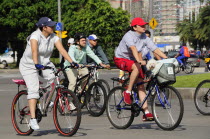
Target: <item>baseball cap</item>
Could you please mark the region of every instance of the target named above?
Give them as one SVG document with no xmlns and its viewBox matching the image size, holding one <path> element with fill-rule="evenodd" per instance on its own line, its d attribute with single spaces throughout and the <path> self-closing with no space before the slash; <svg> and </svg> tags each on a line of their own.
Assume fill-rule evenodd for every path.
<svg viewBox="0 0 210 139">
<path fill-rule="evenodd" d="M 51 26 L 49 27 L 55 26 L 57 22 L 52 21 L 50 18 L 46 17 L 41 17 L 43 18 L 40 18 L 38 22 L 37 21 L 36 26 L 40 27 L 47 26 Z"/>
<path fill-rule="evenodd" d="M 70 38 L 68 41 L 68 43 L 69 43 L 73 44 L 74 42 L 74 38 Z"/>
<path fill-rule="evenodd" d="M 92 35 L 89 35 L 88 39 L 91 40 L 97 40 L 99 38 L 94 34 L 90 34 Z"/>
<path fill-rule="evenodd" d="M 142 18 L 138 17 L 137 17 L 133 19 L 131 23 L 131 26 L 140 25 L 140 26 L 148 24 L 148 22 L 145 22 Z"/>
</svg>

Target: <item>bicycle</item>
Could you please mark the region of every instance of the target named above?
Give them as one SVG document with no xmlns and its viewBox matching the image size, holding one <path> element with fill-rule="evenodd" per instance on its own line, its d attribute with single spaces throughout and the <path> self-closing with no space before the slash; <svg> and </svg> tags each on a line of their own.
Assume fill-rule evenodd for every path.
<svg viewBox="0 0 210 139">
<path fill-rule="evenodd" d="M 149 77 L 147 81 L 145 81 L 134 84 L 132 91 L 132 104 L 130 105 L 125 104 L 123 100 L 123 93 L 125 90 L 125 88 L 120 86 L 116 87 L 113 88 L 109 93 L 106 105 L 106 110 L 108 118 L 110 122 L 115 128 L 120 129 L 125 129 L 129 127 L 132 123 L 134 119 L 134 117 L 136 117 L 140 114 L 141 110 L 145 116 L 145 114 L 143 110 L 142 107 L 146 101 L 151 95 L 152 99 L 152 112 L 154 116 L 154 119 L 156 123 L 161 129 L 166 130 L 172 130 L 179 126 L 180 123 L 183 117 L 184 109 L 183 101 L 181 96 L 179 92 L 174 87 L 170 86 L 168 86 L 176 81 L 172 80 L 174 81 L 168 81 L 163 79 L 162 80 L 160 76 L 161 74 L 165 74 L 168 72 L 164 71 L 160 74 L 160 72 L 157 74 L 153 74 Z M 147 82 L 148 80 L 148 83 L 146 89 L 148 92 L 146 96 L 143 101 L 139 104 L 139 99 L 137 91 L 137 86 L 138 86 Z M 158 99 L 159 103 L 156 102 Z M 174 72 L 173 75 L 175 77 Z"/>
<path fill-rule="evenodd" d="M 40 86 L 39 91 L 40 98 L 39 99 L 37 103 L 36 112 L 36 118 L 39 124 L 40 121 L 41 123 L 42 117 L 47 117 L 47 113 L 50 108 L 50 103 L 55 91 L 56 91 L 56 94 L 53 105 L 53 120 L 56 128 L 61 135 L 66 136 L 71 136 L 75 134 L 79 128 L 81 121 L 81 109 L 79 103 L 79 101 L 75 94 L 69 90 L 64 88 L 64 86 L 60 84 L 59 79 L 59 73 L 61 69 L 56 70 L 56 69 L 49 67 L 46 66 L 45 69 L 52 69 L 54 72 L 55 76 L 54 80 L 55 84 L 55 89 L 51 90 L 50 93 L 47 91 L 48 87 L 44 88 Z M 11 117 L 13 126 L 18 134 L 23 135 L 30 135 L 34 130 L 30 128 L 29 124 L 30 116 L 30 112 L 27 100 L 27 90 L 21 90 L 20 92 L 20 86 L 26 86 L 25 80 L 21 79 L 13 79 L 13 83 L 14 81 L 18 86 L 18 92 L 15 96 L 12 102 L 11 113 Z M 54 83 L 50 84 L 54 86 Z M 40 81 L 40 85 L 43 83 L 41 82 Z"/>
<path fill-rule="evenodd" d="M 175 74 L 179 73 L 181 70 L 185 72 L 187 74 L 193 73 L 194 71 L 194 67 L 192 62 L 187 62 L 187 58 L 184 58 L 183 61 L 184 61 L 183 64 L 185 65 L 182 66 L 180 65 L 175 68 Z"/>
<path fill-rule="evenodd" d="M 98 69 L 101 69 L 103 67 L 98 66 L 94 64 L 95 65 L 91 65 L 94 67 L 94 66 L 96 67 L 92 70 L 91 71 L 90 85 L 92 82 L 98 82 L 102 84 L 106 90 L 107 96 L 110 91 L 110 87 L 109 84 L 106 80 L 102 79 L 99 78 L 99 73 Z"/>
<path fill-rule="evenodd" d="M 210 115 L 210 80 L 204 80 L 200 82 L 196 88 L 194 95 L 194 103 L 196 107 L 196 108 L 201 114 L 206 115 Z"/>
<path fill-rule="evenodd" d="M 80 67 L 82 68 L 87 67 L 89 71 L 89 73 L 81 77 L 79 75 L 77 78 L 76 84 L 74 92 L 77 96 L 80 102 L 81 107 L 82 109 L 85 105 L 88 111 L 91 115 L 96 117 L 101 115 L 104 113 L 105 109 L 105 101 L 107 97 L 107 94 L 105 88 L 102 84 L 98 82 L 94 82 L 89 85 L 89 82 L 92 77 L 92 73 L 95 68 L 101 68 L 98 66 L 91 66 L 88 65 Z M 82 86 L 82 84 L 83 80 L 84 82 Z"/>
</svg>

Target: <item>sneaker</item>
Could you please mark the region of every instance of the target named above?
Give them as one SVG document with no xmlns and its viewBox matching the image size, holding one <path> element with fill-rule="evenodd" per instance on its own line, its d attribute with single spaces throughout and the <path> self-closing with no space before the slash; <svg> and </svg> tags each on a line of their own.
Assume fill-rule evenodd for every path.
<svg viewBox="0 0 210 139">
<path fill-rule="evenodd" d="M 71 101 L 69 105 L 70 106 L 70 110 L 75 110 L 77 108 L 75 106 Z"/>
<path fill-rule="evenodd" d="M 126 93 L 128 92 L 126 91 L 123 92 L 124 102 L 129 105 L 131 104 L 131 101 L 132 103 L 130 96 L 132 95 L 130 93 Z"/>
<path fill-rule="evenodd" d="M 39 126 L 37 122 L 37 119 L 30 119 L 30 120 L 29 124 L 32 129 L 35 130 L 39 130 L 40 127 Z"/>
<path fill-rule="evenodd" d="M 154 119 L 153 114 L 152 113 L 148 113 L 144 115 L 143 114 L 142 120 L 145 121 L 153 121 Z"/>
</svg>

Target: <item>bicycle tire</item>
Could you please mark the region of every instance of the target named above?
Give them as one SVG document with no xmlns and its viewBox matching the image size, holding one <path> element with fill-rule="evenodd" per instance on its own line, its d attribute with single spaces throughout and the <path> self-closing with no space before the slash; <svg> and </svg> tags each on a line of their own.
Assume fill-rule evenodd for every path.
<svg viewBox="0 0 210 139">
<path fill-rule="evenodd" d="M 125 129 L 129 127 L 132 123 L 134 119 L 134 115 L 132 111 L 131 110 L 131 106 L 126 105 L 123 100 L 123 94 L 122 94 L 125 89 L 124 87 L 118 86 L 119 87 L 114 87 L 110 92 L 108 96 L 108 98 L 106 104 L 106 110 L 107 116 L 110 122 L 115 128 L 120 129 Z M 128 108 L 129 109 L 124 109 L 124 108 Z"/>
<path fill-rule="evenodd" d="M 196 88 L 194 95 L 194 101 L 196 108 L 201 114 L 206 115 L 210 115 L 210 80 L 205 80 L 201 82 L 200 82 Z"/>
<path fill-rule="evenodd" d="M 12 102 L 11 113 L 11 118 L 13 126 L 18 134 L 23 135 L 30 135 L 34 130 L 30 128 L 29 123 L 29 121 L 31 117 L 29 108 L 27 98 L 27 92 L 26 90 L 22 90 L 15 96 Z"/>
<path fill-rule="evenodd" d="M 170 86 L 166 86 L 162 88 L 159 88 L 160 94 L 160 101 L 162 105 L 157 105 L 155 101 L 156 97 L 158 97 L 157 92 L 152 99 L 152 110 L 154 117 L 154 119 L 156 123 L 161 129 L 166 130 L 173 130 L 178 127 L 183 117 L 184 109 L 183 101 L 181 96 L 180 94 L 174 87 Z M 165 95 L 165 93 L 166 91 L 168 96 Z"/>
<path fill-rule="evenodd" d="M 178 66 L 180 65 L 176 66 L 174 70 L 176 75 L 178 73 L 182 70 L 181 69 L 180 66 Z"/>
<path fill-rule="evenodd" d="M 110 87 L 109 84 L 106 80 L 102 79 L 98 79 L 98 82 L 102 84 L 106 90 L 106 94 L 108 95 L 110 91 Z"/>
<path fill-rule="evenodd" d="M 184 69 L 184 71 L 186 74 L 190 74 L 192 70 L 192 65 L 190 63 L 186 63 L 186 65 Z"/>
<path fill-rule="evenodd" d="M 97 82 L 95 82 L 91 84 L 88 89 L 86 96 L 86 106 L 88 111 L 92 116 L 97 117 L 103 114 L 105 110 L 106 106 L 106 100 L 107 96 L 106 91 L 103 85 Z"/>
<path fill-rule="evenodd" d="M 191 73 L 193 73 L 195 69 L 195 67 L 192 61 L 191 63 L 190 63 L 192 68 L 191 69 Z"/>
<path fill-rule="evenodd" d="M 79 101 L 76 95 L 71 91 L 67 89 L 63 89 L 65 90 L 61 90 L 61 97 L 59 94 L 59 96 L 57 95 L 54 102 L 53 113 L 53 118 L 55 126 L 59 133 L 64 136 L 72 136 L 76 133 L 79 128 L 81 121 L 81 110 Z M 71 111 L 72 106 L 72 104 L 77 108 L 72 110 Z M 61 114 L 59 108 L 63 109 Z"/>
</svg>

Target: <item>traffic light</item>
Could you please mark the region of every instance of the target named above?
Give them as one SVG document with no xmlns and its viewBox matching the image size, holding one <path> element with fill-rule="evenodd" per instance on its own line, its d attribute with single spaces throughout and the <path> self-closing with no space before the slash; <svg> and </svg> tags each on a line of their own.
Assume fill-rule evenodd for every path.
<svg viewBox="0 0 210 139">
<path fill-rule="evenodd" d="M 57 36 L 60 38 L 61 38 L 61 31 L 55 31 Z"/>
<path fill-rule="evenodd" d="M 67 36 L 67 31 L 62 31 L 62 38 L 66 38 Z"/>
<path fill-rule="evenodd" d="M 67 36 L 67 31 L 61 31 L 63 32 L 59 31 L 55 31 L 57 36 L 60 38 L 66 38 Z"/>
</svg>

